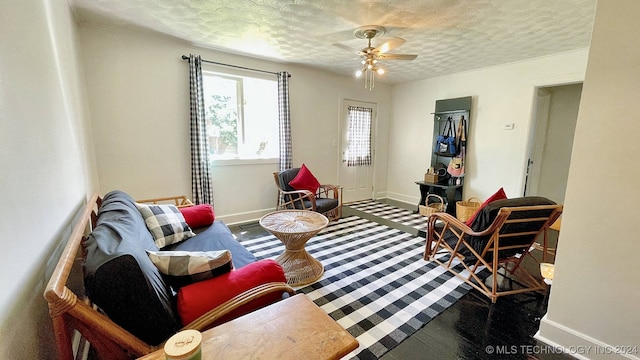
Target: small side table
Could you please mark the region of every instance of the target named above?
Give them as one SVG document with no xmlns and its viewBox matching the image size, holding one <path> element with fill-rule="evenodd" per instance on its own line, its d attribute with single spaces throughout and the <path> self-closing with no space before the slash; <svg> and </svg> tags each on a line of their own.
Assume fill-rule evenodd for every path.
<svg viewBox="0 0 640 360">
<path fill-rule="evenodd" d="M 262 227 L 271 233 L 285 245 L 285 251 L 275 259 L 279 264 L 283 267 L 288 284 L 292 286 L 301 286 L 315 281 L 321 277 L 324 271 L 323 265 L 306 251 L 305 246 L 308 240 L 328 225 L 329 222 L 326 216 L 316 212 L 299 210 L 281 210 L 264 215 L 259 222 Z"/>
<path fill-rule="evenodd" d="M 202 332 L 202 360 L 224 359 L 229 360 L 244 359 L 267 360 L 273 359 L 288 360 L 306 359 L 313 360 L 340 359 L 358 347 L 359 342 L 339 324 L 303 294 L 298 294 L 225 323 Z M 139 359 L 140 360 L 165 360 L 164 350 L 160 349 Z"/>
</svg>

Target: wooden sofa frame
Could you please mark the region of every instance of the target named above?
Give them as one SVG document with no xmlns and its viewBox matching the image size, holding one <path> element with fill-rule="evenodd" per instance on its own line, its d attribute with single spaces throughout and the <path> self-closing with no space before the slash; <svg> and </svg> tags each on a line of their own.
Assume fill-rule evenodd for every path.
<svg viewBox="0 0 640 360">
<path fill-rule="evenodd" d="M 85 252 L 82 246 L 86 234 L 95 226 L 97 219 L 97 211 L 103 199 L 95 193 L 89 200 L 71 234 L 45 290 L 44 295 L 48 305 L 53 327 L 59 359 L 70 360 L 74 359 L 72 344 L 73 331 L 77 330 L 93 347 L 103 359 L 127 359 L 136 358 L 151 353 L 164 345 L 152 346 L 142 341 L 114 322 L 92 305 L 86 296 L 74 293 L 68 285 L 69 276 L 76 260 L 84 258 Z M 183 329 L 195 329 L 201 331 L 210 328 L 215 321 L 241 306 L 264 295 L 275 292 L 287 292 L 292 295 L 295 291 L 285 283 L 274 282 L 261 285 L 240 294 L 208 312 L 184 327 Z M 176 205 L 188 206 L 191 202 L 184 196 L 139 201 L 154 203 L 174 200 Z"/>
<path fill-rule="evenodd" d="M 429 215 L 424 259 L 436 262 L 483 294 L 489 297 L 494 304 L 498 297 L 520 293 L 546 290 L 546 284 L 540 279 L 535 278 L 527 271 L 521 268 L 522 261 L 529 256 L 537 265 L 541 262 L 531 254 L 531 250 L 537 248 L 543 252 L 543 262 L 549 251 L 547 233 L 549 227 L 562 214 L 563 205 L 533 205 L 531 206 L 507 207 L 500 208 L 495 219 L 488 228 L 480 232 L 475 232 L 468 226 L 450 214 L 440 212 Z M 498 276 L 516 275 L 516 271 L 522 288 L 505 290 L 500 290 L 498 284 Z M 529 223 L 541 224 L 538 228 L 530 231 L 516 232 L 504 232 L 505 226 L 512 224 L 522 224 Z M 482 251 L 476 251 L 468 241 L 471 236 L 478 237 L 491 236 Z M 504 244 L 504 239 L 512 238 L 520 236 L 531 236 L 531 243 L 508 246 Z M 492 274 L 491 285 L 487 285 L 477 273 L 483 266 Z M 527 249 L 518 256 L 500 257 L 501 250 Z M 533 211 L 548 211 L 548 216 L 525 217 L 521 214 Z M 447 231 L 451 231 L 455 236 L 455 244 L 446 243 L 445 239 Z M 468 273 L 466 276 L 456 269 L 456 258 Z M 447 252 L 449 257 L 443 260 L 436 256 Z M 474 261 L 470 261 L 464 254 L 469 251 Z M 543 238 L 543 244 L 535 243 L 541 234 Z M 499 273 L 500 268 L 505 270 L 504 274 Z"/>
</svg>

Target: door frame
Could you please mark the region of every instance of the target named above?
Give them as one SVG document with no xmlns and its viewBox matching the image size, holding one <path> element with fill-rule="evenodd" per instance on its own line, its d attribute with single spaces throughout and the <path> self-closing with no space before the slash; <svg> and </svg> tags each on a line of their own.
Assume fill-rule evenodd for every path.
<svg viewBox="0 0 640 360">
<path fill-rule="evenodd" d="M 543 92 L 547 89 L 571 85 L 584 84 L 584 79 L 578 80 L 570 80 L 558 82 L 534 84 L 533 92 L 531 119 L 527 143 L 527 151 L 525 155 L 524 173 L 521 191 L 523 196 L 527 196 L 527 187 L 531 188 L 531 182 L 529 178 L 531 174 L 531 168 L 539 174 L 543 157 L 539 148 L 536 148 L 536 142 L 539 138 L 540 132 L 544 136 L 543 138 L 546 142 L 549 112 L 551 100 L 550 95 Z M 544 124 L 539 124 L 540 116 L 540 111 L 544 112 Z M 537 191 L 539 184 L 539 179 L 533 179 L 534 187 Z M 541 107 L 540 101 L 544 102 Z M 530 161 L 534 160 L 533 165 Z"/>
<path fill-rule="evenodd" d="M 340 102 L 338 130 L 338 139 L 337 164 L 338 184 L 342 178 L 343 173 L 342 166 L 343 160 L 342 155 L 344 150 L 343 131 L 345 128 L 347 119 L 344 115 L 347 110 L 346 110 L 350 103 L 355 103 L 365 105 L 370 105 L 374 110 L 374 116 L 372 116 L 371 133 L 372 162 L 371 169 L 371 191 L 370 198 L 375 200 L 376 188 L 376 157 L 377 139 L 378 133 L 377 129 L 378 123 L 378 103 L 370 101 L 359 100 L 348 98 L 342 98 Z"/>
</svg>

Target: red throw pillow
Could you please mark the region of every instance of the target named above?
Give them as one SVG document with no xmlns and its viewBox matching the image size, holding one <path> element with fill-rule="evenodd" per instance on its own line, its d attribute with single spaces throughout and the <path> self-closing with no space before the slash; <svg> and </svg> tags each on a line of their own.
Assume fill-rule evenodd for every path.
<svg viewBox="0 0 640 360">
<path fill-rule="evenodd" d="M 298 173 L 289 183 L 290 186 L 297 190 L 306 190 L 311 191 L 314 195 L 320 186 L 320 183 L 303 163 Z"/>
<path fill-rule="evenodd" d="M 186 223 L 192 228 L 197 228 L 211 225 L 215 221 L 215 216 L 213 208 L 210 204 L 202 204 L 198 205 L 178 208 L 182 214 L 185 219 Z"/>
<path fill-rule="evenodd" d="M 275 260 L 265 259 L 247 265 L 243 267 L 207 280 L 202 281 L 182 287 L 178 292 L 177 299 L 177 309 L 182 322 L 185 326 L 210 310 L 218 306 L 243 292 L 259 285 L 271 282 L 287 282 L 283 269 Z M 282 298 L 282 293 L 276 292 L 261 297 L 246 304 L 233 311 L 216 322 L 218 324 L 270 304 Z"/>
<path fill-rule="evenodd" d="M 498 191 L 485 200 L 481 205 L 467 221 L 465 224 L 470 227 L 473 222 L 477 216 L 482 210 L 483 208 L 493 201 L 507 199 L 507 197 L 505 193 L 503 188 L 501 187 Z"/>
</svg>

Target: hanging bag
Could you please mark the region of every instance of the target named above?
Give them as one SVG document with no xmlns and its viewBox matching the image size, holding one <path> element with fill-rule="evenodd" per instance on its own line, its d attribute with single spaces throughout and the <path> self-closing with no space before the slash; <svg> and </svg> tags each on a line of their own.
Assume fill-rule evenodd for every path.
<svg viewBox="0 0 640 360">
<path fill-rule="evenodd" d="M 449 116 L 446 121 L 441 134 L 438 136 L 435 149 L 434 150 L 436 154 L 446 156 L 455 156 L 457 152 L 456 151 L 456 142 L 454 134 L 455 130 L 451 116 Z"/>
<path fill-rule="evenodd" d="M 451 176 L 456 177 L 460 177 L 464 176 L 464 150 L 462 151 L 460 155 L 458 155 L 452 158 L 451 159 L 448 165 L 447 170 L 447 171 Z"/>
<path fill-rule="evenodd" d="M 456 177 L 460 177 L 464 176 L 465 170 L 464 166 L 466 146 L 466 120 L 463 115 L 461 117 L 456 136 L 457 144 L 457 148 L 458 152 L 456 156 L 451 159 L 447 167 L 447 171 L 451 176 Z"/>
<path fill-rule="evenodd" d="M 457 154 L 459 154 L 466 145 L 466 144 L 467 123 L 464 115 L 462 115 L 459 121 L 458 130 L 456 134 L 456 146 Z"/>
</svg>

